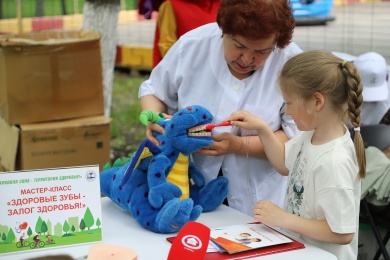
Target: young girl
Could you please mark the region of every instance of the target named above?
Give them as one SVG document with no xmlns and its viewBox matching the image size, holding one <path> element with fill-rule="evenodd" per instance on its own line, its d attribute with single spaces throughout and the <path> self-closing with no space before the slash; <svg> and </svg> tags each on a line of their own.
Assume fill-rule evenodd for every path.
<svg viewBox="0 0 390 260">
<path fill-rule="evenodd" d="M 334 254 L 340 259 L 357 259 L 360 197 L 361 189 L 361 180 L 365 175 L 365 162 L 364 145 L 359 131 L 361 106 L 363 101 L 360 74 L 352 63 L 343 60 L 326 51 L 308 51 L 293 57 L 283 67 L 279 79 L 281 90 L 286 106 L 286 113 L 292 116 L 299 130 L 303 131 L 300 135 L 283 144 L 276 138 L 271 129 L 263 120 L 246 111 L 234 112 L 227 120 L 231 120 L 233 125 L 247 129 L 256 129 L 268 158 L 281 175 L 289 175 L 287 191 L 284 210 L 269 201 L 259 200 L 254 209 L 254 218 L 264 223 L 286 229 L 299 234 L 307 241 Z M 344 123 L 347 114 L 355 131 L 353 142 Z"/>
</svg>

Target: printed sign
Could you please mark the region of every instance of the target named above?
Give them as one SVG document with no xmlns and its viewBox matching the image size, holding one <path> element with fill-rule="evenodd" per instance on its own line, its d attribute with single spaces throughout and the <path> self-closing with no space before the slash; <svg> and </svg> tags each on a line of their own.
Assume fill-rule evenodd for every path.
<svg viewBox="0 0 390 260">
<path fill-rule="evenodd" d="M 14 172 L 0 174 L 0 254 L 23 252 L 31 250 L 41 250 L 56 247 L 98 242 L 102 242 L 102 229 L 99 171 L 99 166 L 84 166 L 86 167 L 64 168 Z"/>
</svg>

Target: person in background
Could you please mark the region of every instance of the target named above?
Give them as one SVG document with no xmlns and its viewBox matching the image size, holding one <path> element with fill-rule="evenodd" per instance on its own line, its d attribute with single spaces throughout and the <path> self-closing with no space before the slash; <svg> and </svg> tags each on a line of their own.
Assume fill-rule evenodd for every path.
<svg viewBox="0 0 390 260">
<path fill-rule="evenodd" d="M 355 64 L 356 68 L 360 71 L 363 85 L 363 103 L 361 115 L 362 119 L 362 125 L 379 124 L 383 124 L 390 125 L 390 79 L 389 81 L 390 66 L 388 66 L 384 57 L 378 53 L 372 52 L 363 53 L 357 57 L 349 54 L 337 52 L 332 53 L 343 59 L 349 60 Z M 390 157 L 390 146 L 383 151 L 389 159 Z"/>
<path fill-rule="evenodd" d="M 365 153 L 363 141 L 360 131 L 360 110 L 363 100 L 360 73 L 352 63 L 341 59 L 328 52 L 315 50 L 302 53 L 290 59 L 284 66 L 280 76 L 281 91 L 286 103 L 286 113 L 291 115 L 302 133 L 284 144 L 277 139 L 266 122 L 247 111 L 237 111 L 227 118 L 233 125 L 243 128 L 256 130 L 269 160 L 280 173 L 289 177 L 284 210 L 273 203 L 263 199 L 258 201 L 253 212 L 255 220 L 291 231 L 300 235 L 307 241 L 337 256 L 337 259 L 357 259 L 361 184 L 361 179 L 365 177 Z M 353 142 L 346 124 L 346 113 L 355 131 Z"/>
<path fill-rule="evenodd" d="M 153 68 L 157 65 L 176 41 L 185 33 L 202 25 L 216 21 L 216 16 L 220 0 L 165 0 L 159 8 L 154 40 L 153 53 Z"/>
<path fill-rule="evenodd" d="M 363 124 L 383 124 L 390 125 L 390 97 L 389 90 L 390 86 L 389 75 L 389 67 L 387 66 L 385 58 L 381 55 L 375 52 L 369 52 L 358 56 L 353 62 L 359 70 L 361 74 L 363 86 L 363 105 L 361 115 Z M 388 158 L 390 158 L 390 146 L 383 151 Z"/>
<path fill-rule="evenodd" d="M 152 19 L 153 13 L 153 12 L 157 12 L 160 6 L 164 1 L 165 0 L 139 0 L 137 1 L 138 9 L 138 14 L 143 16 L 146 19 Z"/>
<path fill-rule="evenodd" d="M 390 85 L 388 79 L 388 69 L 385 58 L 381 55 L 375 52 L 368 52 L 357 57 L 353 62 L 360 72 L 361 74 L 363 86 L 363 95 L 362 120 L 362 124 L 380 124 L 383 118 L 389 110 L 390 106 L 390 98 L 389 91 Z"/>
<path fill-rule="evenodd" d="M 278 88 L 277 77 L 286 60 L 303 51 L 291 41 L 295 23 L 289 0 L 222 0 L 220 4 L 216 22 L 201 26 L 183 35 L 171 48 L 161 61 L 152 71 L 149 79 L 142 83 L 139 90 L 140 105 L 141 111 L 150 110 L 158 114 L 163 113 L 173 114 L 184 107 L 192 105 L 200 105 L 208 109 L 214 117 L 213 123 L 220 123 L 233 112 L 242 109 L 248 110 L 264 118 L 281 142 L 285 142 L 299 132 L 292 118 L 284 113 L 284 101 Z M 246 131 L 233 127 L 220 127 L 213 130 L 213 144 L 191 155 L 191 159 L 204 176 L 207 183 L 222 173 L 229 181 L 229 191 L 227 199 L 229 206 L 249 215 L 253 215 L 253 208 L 258 199 L 266 199 L 283 206 L 287 179 L 279 174 L 268 160 L 255 131 Z M 153 131 L 163 133 L 164 129 L 155 123 L 146 127 L 146 137 L 158 146 L 158 142 L 153 135 Z"/>
</svg>

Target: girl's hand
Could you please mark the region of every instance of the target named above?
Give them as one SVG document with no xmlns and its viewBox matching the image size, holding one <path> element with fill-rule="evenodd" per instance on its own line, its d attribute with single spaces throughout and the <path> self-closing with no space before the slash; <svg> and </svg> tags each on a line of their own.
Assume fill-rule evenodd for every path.
<svg viewBox="0 0 390 260">
<path fill-rule="evenodd" d="M 196 152 L 198 153 L 210 156 L 215 156 L 233 153 L 237 153 L 240 149 L 241 143 L 240 137 L 237 136 L 230 133 L 224 132 L 223 133 L 217 134 L 212 136 L 213 140 L 214 140 L 213 144 L 209 146 L 199 150 Z"/>
<path fill-rule="evenodd" d="M 290 214 L 283 210 L 275 204 L 269 201 L 263 200 L 259 200 L 256 204 L 254 208 L 254 219 L 263 223 L 268 224 L 272 226 L 283 227 L 283 221 L 287 221 L 286 220 L 288 216 Z"/>
<path fill-rule="evenodd" d="M 268 127 L 267 123 L 258 117 L 247 111 L 243 110 L 235 112 L 233 114 L 232 112 L 231 116 L 226 119 L 226 121 L 231 121 L 231 125 L 249 130 L 260 130 Z"/>
</svg>

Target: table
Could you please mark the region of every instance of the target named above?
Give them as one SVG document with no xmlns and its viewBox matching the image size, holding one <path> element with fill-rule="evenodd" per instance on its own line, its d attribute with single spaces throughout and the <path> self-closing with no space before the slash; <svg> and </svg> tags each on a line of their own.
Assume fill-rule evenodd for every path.
<svg viewBox="0 0 390 260">
<path fill-rule="evenodd" d="M 103 243 L 128 247 L 135 251 L 138 255 L 138 260 L 162 260 L 167 258 L 171 245 L 165 238 L 176 234 L 160 234 L 154 233 L 141 227 L 128 212 L 123 210 L 109 199 L 105 197 L 101 200 L 102 206 L 102 213 Z M 201 214 L 197 221 L 211 228 L 242 224 L 255 221 L 254 219 L 238 211 L 224 205 L 222 205 L 213 211 Z M 66 254 L 76 259 L 87 255 L 89 250 L 89 245 L 78 245 L 80 246 L 65 247 L 18 254 L 0 256 L 0 260 L 25 260 L 38 257 Z M 328 260 L 337 259 L 335 256 L 310 244 L 305 243 L 306 248 L 297 250 L 250 259 L 257 259 L 270 260 L 274 259 L 281 260 L 288 260 L 295 259 L 306 260 L 304 259 Z M 302 242 L 302 239 L 294 238 Z"/>
</svg>

